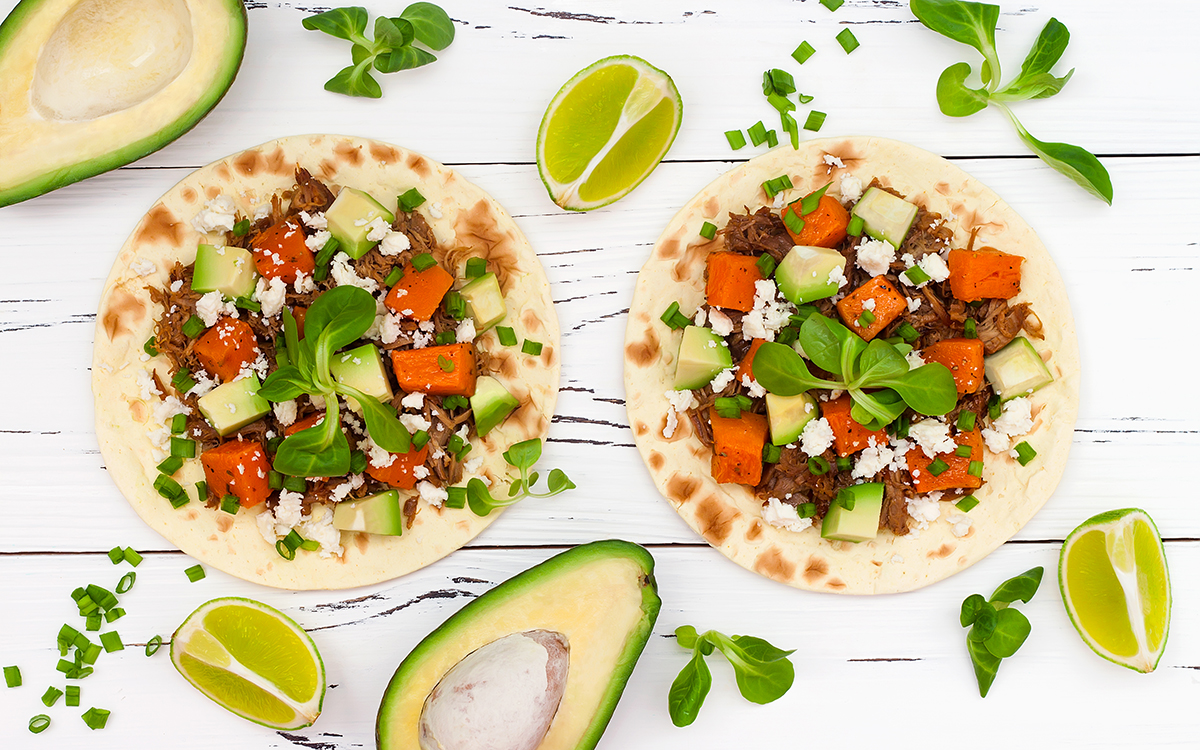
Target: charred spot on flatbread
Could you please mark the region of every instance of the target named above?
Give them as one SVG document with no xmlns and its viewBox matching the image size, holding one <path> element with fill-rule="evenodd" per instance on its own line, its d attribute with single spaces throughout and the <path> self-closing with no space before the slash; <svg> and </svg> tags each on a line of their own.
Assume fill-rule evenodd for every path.
<svg viewBox="0 0 1200 750">
<path fill-rule="evenodd" d="M 143 220 L 135 233 L 135 244 L 157 244 L 178 245 L 186 232 L 186 226 L 175 216 L 173 212 L 161 203 L 152 208 Z"/>
<path fill-rule="evenodd" d="M 233 165 L 239 174 L 249 177 L 253 176 L 266 169 L 266 160 L 261 151 L 257 149 L 252 149 L 241 154 L 233 160 Z"/>
<path fill-rule="evenodd" d="M 701 483 L 696 477 L 679 475 L 677 474 L 668 480 L 666 484 L 668 494 L 671 499 L 679 503 L 687 502 L 700 489 Z"/>
<path fill-rule="evenodd" d="M 216 525 L 219 531 L 226 533 L 233 527 L 234 521 L 233 517 L 230 515 L 222 512 L 222 514 L 217 516 L 216 521 Z"/>
<path fill-rule="evenodd" d="M 653 330 L 647 330 L 643 342 L 626 344 L 626 356 L 628 361 L 640 367 L 647 367 L 657 361 L 660 353 L 660 344 L 657 336 Z"/>
<path fill-rule="evenodd" d="M 672 266 L 672 278 L 677 282 L 683 282 L 702 283 L 709 253 L 723 246 L 723 240 L 718 239 L 697 244 L 689 245 L 681 258 Z"/>
<path fill-rule="evenodd" d="M 372 142 L 369 147 L 369 151 L 373 159 L 384 164 L 392 164 L 398 161 L 401 157 L 400 153 L 395 147 L 380 143 Z"/>
<path fill-rule="evenodd" d="M 661 258 L 668 260 L 673 259 L 678 256 L 681 241 L 674 238 L 662 240 L 654 254 Z"/>
<path fill-rule="evenodd" d="M 846 588 L 846 584 L 843 580 L 836 578 L 831 578 L 823 584 L 829 589 L 835 591 L 840 591 Z"/>
<path fill-rule="evenodd" d="M 752 519 L 747 528 L 744 536 L 747 542 L 754 542 L 762 536 L 764 524 L 760 519 Z"/>
<path fill-rule="evenodd" d="M 785 582 L 791 579 L 795 572 L 796 565 L 784 557 L 779 547 L 773 546 L 755 558 L 754 569 L 766 577 Z"/>
<path fill-rule="evenodd" d="M 423 179 L 428 178 L 432 172 L 428 163 L 420 154 L 411 154 L 407 161 L 407 167 Z"/>
<path fill-rule="evenodd" d="M 363 158 L 361 146 L 345 142 L 337 144 L 333 149 L 335 157 L 340 161 L 352 167 L 359 167 L 363 162 Z"/>
<path fill-rule="evenodd" d="M 812 583 L 826 576 L 829 571 L 829 563 L 827 559 L 814 554 L 809 557 L 806 563 L 803 575 L 804 579 L 810 583 Z"/>
<path fill-rule="evenodd" d="M 652 471 L 656 472 L 661 470 L 665 464 L 666 458 L 659 452 L 655 451 L 651 451 L 647 459 L 647 461 Z"/>
<path fill-rule="evenodd" d="M 147 311 L 144 303 L 124 288 L 120 287 L 113 289 L 108 299 L 104 301 L 100 314 L 100 321 L 109 340 L 114 342 L 119 338 L 123 338 L 134 332 L 145 318 Z"/>
<path fill-rule="evenodd" d="M 724 542 L 732 529 L 733 523 L 742 516 L 737 509 L 720 501 L 715 495 L 709 495 L 702 500 L 697 509 L 696 516 L 700 532 L 711 544 L 718 545 Z"/>
<path fill-rule="evenodd" d="M 497 218 L 497 213 L 486 199 L 481 199 L 464 211 L 459 211 L 455 219 L 454 230 L 458 241 L 481 252 L 483 256 L 496 264 L 496 274 L 502 288 L 506 286 L 509 274 L 516 273 L 520 267 L 520 258 L 517 253 L 515 239 L 511 231 L 501 230 Z"/>
<path fill-rule="evenodd" d="M 928 558 L 944 558 L 953 553 L 956 548 L 955 546 L 948 543 L 944 543 L 935 550 L 931 550 L 926 553 Z"/>
</svg>

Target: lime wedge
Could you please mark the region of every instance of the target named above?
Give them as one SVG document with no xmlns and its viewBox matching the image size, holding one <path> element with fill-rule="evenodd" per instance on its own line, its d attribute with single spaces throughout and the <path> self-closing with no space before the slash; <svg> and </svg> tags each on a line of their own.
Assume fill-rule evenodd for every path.
<svg viewBox="0 0 1200 750">
<path fill-rule="evenodd" d="M 220 598 L 205 603 L 189 616 L 173 635 L 171 646 L 172 661 L 181 674 L 194 686 L 212 700 L 239 716 L 275 729 L 297 729 L 311 725 L 320 713 L 326 685 L 323 662 L 311 638 L 290 618 L 265 604 L 244 598 Z"/>
<path fill-rule="evenodd" d="M 1106 512 L 1088 519 L 1066 538 L 1060 556 L 1059 581 L 1065 606 L 1074 626 L 1087 645 L 1104 658 L 1140 672 L 1153 672 L 1164 651 L 1169 627 L 1171 604 L 1170 584 L 1162 540 L 1152 519 L 1141 509 L 1124 509 Z"/>
<path fill-rule="evenodd" d="M 540 175 L 555 203 L 566 209 L 584 211 L 607 205 L 629 193 L 654 170 L 673 142 L 682 120 L 682 103 L 671 77 L 638 57 L 623 55 L 605 58 L 580 71 L 560 89 L 546 110 L 537 137 L 537 159 Z"/>
</svg>

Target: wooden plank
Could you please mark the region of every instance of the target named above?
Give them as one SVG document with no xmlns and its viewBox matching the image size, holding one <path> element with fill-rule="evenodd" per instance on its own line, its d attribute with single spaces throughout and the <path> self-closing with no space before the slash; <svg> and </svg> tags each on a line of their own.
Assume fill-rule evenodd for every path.
<svg viewBox="0 0 1200 750">
<path fill-rule="evenodd" d="M 656 578 L 665 605 L 600 748 L 791 747 L 799 730 L 811 746 L 842 743 L 847 738 L 899 748 L 947 747 L 968 737 L 984 748 L 1012 742 L 1011 731 L 1043 743 L 1087 747 L 1182 747 L 1196 732 L 1194 705 L 1200 694 L 1200 600 L 1185 593 L 1200 587 L 1200 543 L 1169 545 L 1176 601 L 1169 647 L 1156 673 L 1142 676 L 1103 661 L 1081 644 L 1062 608 L 1054 575 L 1058 547 L 1048 544 L 1009 545 L 959 576 L 911 594 L 857 598 L 797 592 L 743 571 L 706 548 L 655 548 Z M 100 657 L 95 674 L 82 682 L 82 707 L 45 709 L 37 699 L 49 684 L 61 685 L 53 636 L 64 622 L 83 628 L 68 594 L 73 586 L 90 582 L 112 586 L 127 567 L 114 567 L 101 555 L 2 556 L 0 562 L 7 600 L 22 604 L 22 616 L 6 623 L 3 663 L 21 666 L 25 686 L 0 694 L 0 747 L 32 747 L 24 728 L 30 716 L 46 711 L 55 722 L 41 740 L 60 748 L 99 741 L 106 747 L 154 747 L 168 737 L 173 748 L 319 747 L 330 750 L 372 746 L 376 707 L 395 666 L 422 637 L 476 595 L 556 552 L 541 550 L 466 550 L 403 579 L 349 592 L 290 593 L 265 589 L 210 571 L 207 579 L 190 585 L 181 571 L 193 562 L 180 554 L 150 554 L 138 569 L 138 583 L 122 602 L 129 613 L 115 625 L 127 649 Z M 166 648 L 148 660 L 141 647 L 154 633 L 166 637 L 201 602 L 217 596 L 248 596 L 278 607 L 310 631 L 322 654 L 330 683 L 323 714 L 313 727 L 284 735 L 243 721 L 199 696 L 169 665 Z M 796 684 L 786 696 L 770 706 L 753 706 L 738 696 L 729 668 L 712 656 L 713 688 L 696 724 L 686 730 L 671 727 L 666 708 L 667 689 L 688 658 L 670 636 L 682 624 L 755 635 L 795 652 Z M 1001 580 L 1039 564 L 1048 570 L 1040 591 L 1029 605 L 1020 605 L 1033 624 L 1032 635 L 1016 656 L 1005 661 L 987 700 L 978 698 L 957 619 L 959 604 L 970 593 L 988 594 Z M 90 705 L 114 711 L 105 732 L 92 735 L 76 717 Z M 1119 707 L 1119 718 L 1096 720 L 1103 706 Z M 993 735 L 998 716 L 1018 724 Z"/>
</svg>

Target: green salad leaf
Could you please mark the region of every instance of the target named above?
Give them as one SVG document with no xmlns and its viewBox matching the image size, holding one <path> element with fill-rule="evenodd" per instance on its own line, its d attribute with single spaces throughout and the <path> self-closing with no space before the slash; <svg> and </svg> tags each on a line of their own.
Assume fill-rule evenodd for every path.
<svg viewBox="0 0 1200 750">
<path fill-rule="evenodd" d="M 485 516 L 497 508 L 509 506 L 526 497 L 548 498 L 572 489 L 577 487 L 561 469 L 553 469 L 549 475 L 546 492 L 535 492 L 533 489 L 539 478 L 538 472 L 530 472 L 533 465 L 541 458 L 542 446 L 539 437 L 513 444 L 503 455 L 508 463 L 518 469 L 521 478 L 511 484 L 507 498 L 495 499 L 481 479 L 473 478 L 468 481 L 467 492 L 468 505 L 476 515 Z"/>
<path fill-rule="evenodd" d="M 1016 601 L 1029 603 L 1039 587 L 1045 569 L 1039 566 L 1010 579 L 1000 585 L 988 601 L 978 594 L 972 594 L 964 600 L 960 609 L 959 621 L 962 626 L 970 629 L 967 634 L 967 648 L 976 677 L 981 697 L 986 697 L 998 671 L 1002 659 L 1013 656 L 1031 633 L 1031 624 L 1023 613 L 1008 606 Z"/>
<path fill-rule="evenodd" d="M 684 625 L 676 629 L 677 642 L 681 647 L 692 650 L 692 658 L 675 679 L 668 694 L 668 708 L 673 723 L 681 728 L 694 722 L 711 687 L 711 674 L 703 658 L 718 649 L 732 665 L 740 694 L 749 701 L 760 704 L 766 704 L 778 699 L 788 691 L 794 682 L 794 668 L 788 657 L 795 651 L 779 649 L 761 638 L 739 635 L 728 636 L 712 629 L 700 635 L 694 626 Z"/>
</svg>

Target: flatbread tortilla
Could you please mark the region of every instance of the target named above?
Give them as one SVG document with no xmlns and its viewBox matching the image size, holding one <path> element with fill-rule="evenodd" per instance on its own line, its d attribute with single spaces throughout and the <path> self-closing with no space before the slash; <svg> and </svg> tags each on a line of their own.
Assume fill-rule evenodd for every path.
<svg viewBox="0 0 1200 750">
<path fill-rule="evenodd" d="M 1063 475 L 1078 409 L 1080 364 L 1074 324 L 1064 285 L 1049 253 L 1030 227 L 991 189 L 941 157 L 901 142 L 871 137 L 847 137 L 807 141 L 797 150 L 782 146 L 721 176 L 688 202 L 669 223 L 638 276 L 625 342 L 626 405 L 638 448 L 661 493 L 694 530 L 734 562 L 762 575 L 801 589 L 851 594 L 895 593 L 916 589 L 962 571 L 1012 537 L 1047 501 Z M 663 437 L 681 332 L 671 330 L 658 318 L 671 301 L 678 300 L 685 315 L 704 303 L 706 255 L 724 248 L 721 236 L 710 242 L 698 234 L 704 221 L 723 227 L 729 215 L 771 204 L 760 184 L 786 173 L 795 187 L 784 195 L 786 204 L 832 181 L 828 194 L 840 198 L 840 182 L 843 175 L 856 175 L 865 187 L 874 178 L 948 219 L 954 231 L 953 247 L 966 247 L 972 229 L 979 229 L 976 243 L 1023 256 L 1021 294 L 1009 302 L 1029 302 L 1044 325 L 1044 340 L 1031 339 L 1056 380 L 1030 396 L 1035 425 L 1026 438 L 1039 452 L 1035 460 L 1023 468 L 1012 457 L 986 453 L 982 489 L 973 492 L 980 504 L 969 513 L 970 527 L 963 537 L 956 536 L 945 517 L 962 515 L 949 503 L 941 503 L 942 518 L 916 533 L 898 537 L 882 529 L 874 541 L 855 544 L 821 539 L 818 527 L 794 533 L 765 523 L 751 487 L 715 483 L 710 472 L 711 451 L 696 437 L 689 420 L 681 416 L 672 438 Z"/>
<path fill-rule="evenodd" d="M 97 438 L 110 475 L 143 520 L 186 553 L 229 574 L 265 585 L 290 589 L 336 589 L 360 586 L 392 578 L 426 566 L 469 542 L 499 515 L 499 510 L 481 518 L 467 509 L 438 509 L 422 501 L 413 526 L 398 537 L 342 532 L 343 556 L 323 558 L 314 553 L 298 553 L 293 561 L 284 560 L 258 531 L 255 519 L 262 506 L 230 515 L 196 501 L 193 484 L 205 478 L 199 458 L 189 460 L 175 477 L 194 500 L 177 510 L 155 491 L 156 466 L 166 454 L 155 444 L 165 426 L 155 415 L 158 399 L 143 392 L 146 373 L 154 370 L 164 384 L 172 380 L 166 357 L 147 358 L 142 351 L 161 311 L 152 301 L 147 286 L 163 287 L 175 262 L 193 263 L 198 243 L 222 239 L 197 233 L 190 220 L 208 201 L 223 193 L 248 217 L 275 194 L 293 186 L 296 166 L 304 167 L 335 191 L 343 186 L 361 189 L 384 200 L 416 187 L 428 200 L 419 208 L 440 244 L 434 255 L 447 267 L 460 269 L 468 257 L 485 257 L 498 275 L 509 313 L 503 324 L 514 328 L 519 340 L 530 338 L 545 344 L 537 358 L 521 354 L 519 348 L 500 346 L 494 328 L 475 340 L 477 348 L 491 354 L 484 372 L 498 378 L 522 405 L 484 438 L 474 437 L 471 458 L 483 457 L 482 466 L 467 475 L 488 478 L 497 497 L 504 496 L 512 477 L 502 453 L 517 441 L 546 436 L 557 396 L 560 367 L 559 330 L 545 274 L 531 246 L 508 213 L 488 194 L 446 167 L 419 154 L 386 143 L 344 136 L 313 135 L 283 138 L 228 157 L 192 173 L 161 198 L 142 219 L 118 255 L 102 294 L 97 321 L 93 367 Z"/>
</svg>

